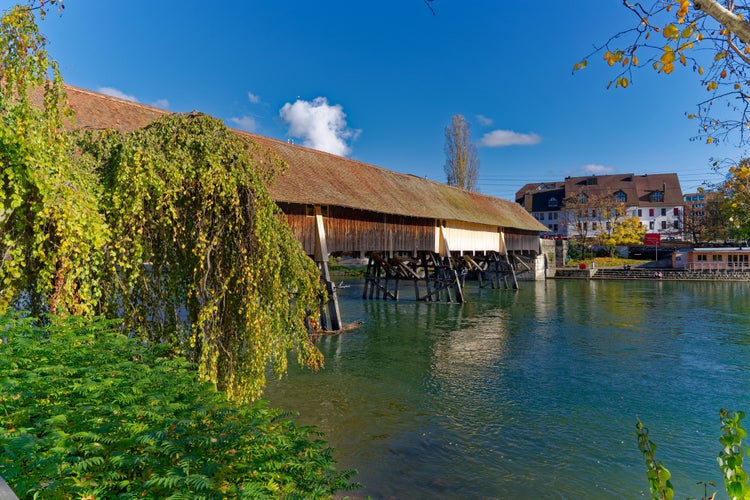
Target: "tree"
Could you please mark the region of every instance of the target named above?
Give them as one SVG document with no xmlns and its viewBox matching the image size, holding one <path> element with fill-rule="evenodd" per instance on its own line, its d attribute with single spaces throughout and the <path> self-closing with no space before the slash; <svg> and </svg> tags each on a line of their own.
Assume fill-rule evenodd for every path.
<svg viewBox="0 0 750 500">
<path fill-rule="evenodd" d="M 583 256 L 587 244 L 591 227 L 590 219 L 593 204 L 589 195 L 583 191 L 579 191 L 568 196 L 563 202 L 564 223 L 567 225 L 567 233 L 569 238 L 573 238 L 578 241 L 579 251 Z"/>
<path fill-rule="evenodd" d="M 471 191 L 476 191 L 477 187 L 479 171 L 479 160 L 477 156 L 476 149 L 470 138 L 470 126 L 462 115 L 454 115 L 451 124 L 445 128 L 445 144 L 446 162 L 444 168 L 447 178 L 447 184 Z"/>
<path fill-rule="evenodd" d="M 109 230 L 98 208 L 99 187 L 95 174 L 87 166 L 77 162 L 71 153 L 72 143 L 64 130 L 63 122 L 69 115 L 63 83 L 56 64 L 48 59 L 45 40 L 38 30 L 30 6 L 17 6 L 5 12 L 0 20 L 0 161 L 3 166 L 0 175 L 0 311 L 15 303 L 35 314 L 93 314 L 101 294 L 101 268 Z M 31 100 L 39 96 L 36 106 Z"/>
<path fill-rule="evenodd" d="M 709 143 L 719 140 L 727 140 L 730 134 L 735 134 L 735 139 L 740 145 L 748 140 L 746 124 L 750 122 L 750 26 L 746 19 L 750 10 L 750 0 L 735 0 L 727 2 L 725 6 L 717 0 L 659 0 L 647 3 L 623 1 L 623 5 L 634 15 L 634 26 L 615 35 L 574 66 L 574 71 L 585 68 L 590 57 L 601 54 L 608 65 L 619 68 L 615 78 L 608 84 L 625 89 L 633 79 L 634 70 L 641 67 L 652 67 L 657 73 L 670 74 L 679 66 L 689 67 L 698 77 L 698 81 L 708 92 L 707 98 L 696 106 L 696 111 L 687 116 L 699 121 L 699 136 Z"/>
<path fill-rule="evenodd" d="M 613 194 L 603 196 L 599 197 L 596 201 L 596 209 L 597 227 L 598 231 L 597 236 L 600 244 L 608 249 L 610 256 L 614 255 L 616 245 L 621 244 L 618 238 L 614 236 L 618 227 L 626 212 L 625 202 L 617 202 Z"/>
<path fill-rule="evenodd" d="M 726 218 L 729 222 L 729 228 L 731 236 L 735 239 L 745 243 L 750 239 L 750 159 L 744 159 L 729 169 L 729 177 L 724 186 L 725 195 L 724 212 Z"/>
<path fill-rule="evenodd" d="M 611 237 L 613 241 L 613 245 L 633 245 L 642 244 L 646 233 L 646 228 L 641 222 L 639 217 L 634 216 L 619 220 L 614 226 Z"/>
<path fill-rule="evenodd" d="M 214 383 L 231 398 L 245 400 L 260 397 L 269 364 L 279 376 L 286 369 L 288 351 L 295 351 L 300 362 L 316 369 L 323 356 L 312 343 L 303 323 L 307 310 L 315 310 L 322 292 L 317 268 L 297 242 L 266 189 L 276 171 L 284 166 L 212 118 L 198 114 L 169 116 L 124 136 L 116 131 L 88 132 L 72 136 L 64 126 L 71 113 L 65 102 L 64 84 L 54 62 L 49 60 L 33 15 L 50 4 L 15 6 L 0 18 L 0 184 L 0 314 L 15 306 L 54 321 L 54 315 L 105 315 L 122 318 L 127 333 L 147 341 L 170 344 L 173 352 L 197 364 L 201 377 Z"/>
</svg>

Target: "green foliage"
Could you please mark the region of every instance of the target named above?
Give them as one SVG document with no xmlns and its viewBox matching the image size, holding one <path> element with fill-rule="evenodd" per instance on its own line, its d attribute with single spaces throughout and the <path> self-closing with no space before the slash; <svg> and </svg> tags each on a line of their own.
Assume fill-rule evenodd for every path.
<svg viewBox="0 0 750 500">
<path fill-rule="evenodd" d="M 58 320 L 48 327 L 34 327 L 31 320 L 7 316 L 0 319 L 3 339 L 0 349 L 0 473 L 21 498 L 279 498 L 330 498 L 335 491 L 355 487 L 348 482 L 353 472 L 337 472 L 330 450 L 312 428 L 296 426 L 284 413 L 267 408 L 263 401 L 251 405 L 231 403 L 210 384 L 199 382 L 195 368 L 184 359 L 165 356 L 170 347 L 126 338 L 111 321 L 74 319 Z"/>
<path fill-rule="evenodd" d="M 125 135 L 110 131 L 69 136 L 64 127 L 68 114 L 62 81 L 54 63 L 49 60 L 32 12 L 45 12 L 45 6 L 15 7 L 2 16 L 0 39 L 0 313 L 15 305 L 30 309 L 33 315 L 101 314 L 124 318 L 125 329 L 152 341 L 170 343 L 174 352 L 196 363 L 203 378 L 213 381 L 232 398 L 248 400 L 260 397 L 269 363 L 277 375 L 286 371 L 288 350 L 296 350 L 299 362 L 317 369 L 323 360 L 309 339 L 303 321 L 306 310 L 315 310 L 322 292 L 316 267 L 292 235 L 266 189 L 280 163 L 263 155 L 252 143 L 233 134 L 217 120 L 199 114 L 166 116 L 145 128 Z"/>
<path fill-rule="evenodd" d="M 720 441 L 722 448 L 718 456 L 718 461 L 724 480 L 727 493 L 732 500 L 743 500 L 750 499 L 750 488 L 748 484 L 748 476 L 743 467 L 744 457 L 750 450 L 741 444 L 747 436 L 747 431 L 743 428 L 741 423 L 745 416 L 743 412 L 731 412 L 725 409 L 720 409 L 721 433 Z M 655 457 L 656 446 L 649 438 L 647 429 L 639 419 L 636 426 L 639 448 L 643 454 L 645 459 L 651 494 L 653 499 L 670 499 L 675 495 L 670 480 L 670 473 L 661 462 L 656 462 Z M 704 484 L 704 489 L 710 483 L 699 482 L 696 484 Z"/>
<path fill-rule="evenodd" d="M 725 197 L 723 207 L 725 219 L 729 221 L 730 231 L 731 236 L 738 240 L 745 242 L 750 238 L 750 159 L 743 159 L 736 165 L 729 168 L 728 179 L 723 187 Z"/>
<path fill-rule="evenodd" d="M 44 39 L 38 30 L 30 7 L 16 6 L 3 14 L 0 23 L 0 253 L 0 311 L 7 310 L 11 303 L 22 299 L 34 313 L 84 314 L 91 313 L 100 295 L 100 277 L 97 271 L 103 260 L 103 246 L 109 234 L 97 206 L 97 180 L 92 173 L 74 160 L 71 154 L 71 143 L 63 132 L 63 123 L 67 113 L 63 84 L 56 66 L 47 57 Z"/>
<path fill-rule="evenodd" d="M 742 427 L 741 422 L 744 417 L 744 412 L 730 412 L 723 408 L 720 412 L 721 428 L 721 436 L 720 441 L 723 447 L 718 457 L 718 462 L 723 474 L 726 490 L 731 499 L 745 499 L 750 498 L 750 489 L 748 485 L 748 475 L 743 468 L 743 459 L 749 448 L 742 446 L 742 442 L 747 436 L 747 431 Z"/>
<path fill-rule="evenodd" d="M 107 252 L 111 287 L 105 291 L 110 316 L 124 313 L 125 327 L 152 341 L 166 342 L 198 365 L 202 376 L 215 382 L 233 398 L 254 399 L 261 394 L 269 360 L 278 375 L 286 369 L 287 351 L 295 348 L 300 362 L 317 368 L 322 356 L 308 338 L 303 321 L 306 309 L 314 310 L 321 293 L 318 270 L 291 233 L 265 188 L 274 173 L 273 164 L 263 170 L 259 166 L 261 153 L 255 146 L 228 130 L 220 121 L 202 114 L 164 116 L 146 127 L 123 136 L 117 132 L 89 133 L 78 138 L 83 160 L 99 169 L 103 187 L 102 209 L 113 234 Z"/>
<path fill-rule="evenodd" d="M 648 429 L 639 419 L 636 425 L 636 432 L 638 439 L 638 446 L 644 457 L 647 469 L 647 474 L 652 498 L 656 500 L 671 500 L 674 495 L 674 490 L 670 480 L 671 474 L 663 465 L 661 461 L 656 462 L 655 455 L 656 445 L 649 438 Z"/>
<path fill-rule="evenodd" d="M 617 221 L 614 225 L 612 236 L 615 245 L 633 245 L 642 244 L 647 230 L 638 217 L 630 217 Z"/>
</svg>

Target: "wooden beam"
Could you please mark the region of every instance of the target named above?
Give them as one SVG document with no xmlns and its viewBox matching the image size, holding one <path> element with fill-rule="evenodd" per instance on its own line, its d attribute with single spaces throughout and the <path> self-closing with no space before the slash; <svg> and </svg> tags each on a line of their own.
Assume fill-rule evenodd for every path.
<svg viewBox="0 0 750 500">
<path fill-rule="evenodd" d="M 342 326 L 341 318 L 335 285 L 331 282 L 328 266 L 329 253 L 328 252 L 321 205 L 315 205 L 314 210 L 316 222 L 316 231 L 315 260 L 321 272 L 321 278 L 325 285 L 328 297 L 328 301 L 325 308 L 321 310 L 321 327 L 328 330 L 328 320 L 330 320 L 330 330 L 341 330 Z"/>
</svg>

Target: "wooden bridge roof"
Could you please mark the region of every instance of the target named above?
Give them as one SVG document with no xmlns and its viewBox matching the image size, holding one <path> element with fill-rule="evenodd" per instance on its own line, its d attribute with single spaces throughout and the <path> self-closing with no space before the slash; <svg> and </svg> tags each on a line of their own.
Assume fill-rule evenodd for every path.
<svg viewBox="0 0 750 500">
<path fill-rule="evenodd" d="M 235 131 L 240 135 L 274 152 L 289 165 L 284 173 L 276 176 L 270 191 L 274 201 L 313 205 L 332 205 L 388 214 L 468 222 L 532 231 L 548 230 L 518 204 L 507 200 L 470 192 L 418 177 L 399 173 L 350 159 L 291 144 L 251 133 Z M 145 126 L 159 117 L 172 112 L 67 85 L 69 103 L 75 111 L 75 127 L 98 129 L 112 128 L 126 132 Z"/>
</svg>

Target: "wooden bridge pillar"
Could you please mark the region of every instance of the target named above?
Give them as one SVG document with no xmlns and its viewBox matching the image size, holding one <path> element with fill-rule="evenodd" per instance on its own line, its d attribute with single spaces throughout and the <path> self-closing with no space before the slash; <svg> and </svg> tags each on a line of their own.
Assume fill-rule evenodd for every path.
<svg viewBox="0 0 750 500">
<path fill-rule="evenodd" d="M 329 252 L 328 252 L 324 225 L 321 206 L 315 205 L 314 210 L 316 222 L 315 260 L 321 272 L 321 278 L 326 288 L 328 299 L 327 304 L 321 304 L 320 319 L 320 325 L 323 330 L 340 330 L 342 326 L 340 311 L 335 286 L 331 280 L 328 265 Z"/>
</svg>

